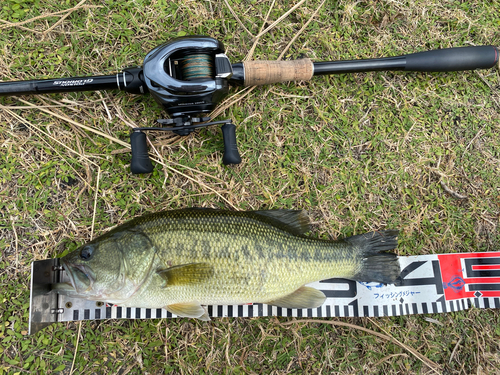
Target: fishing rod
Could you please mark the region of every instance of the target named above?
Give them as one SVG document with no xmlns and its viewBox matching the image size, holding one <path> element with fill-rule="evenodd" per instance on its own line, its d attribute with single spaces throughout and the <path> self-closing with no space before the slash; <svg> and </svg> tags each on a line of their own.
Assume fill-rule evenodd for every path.
<svg viewBox="0 0 500 375">
<path fill-rule="evenodd" d="M 289 81 L 310 80 L 312 76 L 375 71 L 394 71 L 445 72 L 492 68 L 499 60 L 499 48 L 491 46 L 458 47 L 421 52 L 393 57 L 322 62 L 313 62 L 308 58 L 290 61 L 250 61 L 231 64 L 220 41 L 207 36 L 187 36 L 172 40 L 153 49 L 146 55 L 142 67 L 131 67 L 112 75 L 22 81 L 0 82 L 0 96 L 106 90 L 120 90 L 135 94 L 150 94 L 169 113 L 170 119 L 158 119 L 158 123 L 168 127 L 140 127 L 132 129 L 130 136 L 132 157 L 131 172 L 135 174 L 152 172 L 153 166 L 149 158 L 145 131 L 170 131 L 182 136 L 188 135 L 196 129 L 212 125 L 221 125 L 224 145 L 223 163 L 227 165 L 241 163 L 236 141 L 235 126 L 231 120 L 211 121 L 210 117 L 202 115 L 212 111 L 229 94 L 229 85 L 244 86 L 256 86 Z"/>
</svg>

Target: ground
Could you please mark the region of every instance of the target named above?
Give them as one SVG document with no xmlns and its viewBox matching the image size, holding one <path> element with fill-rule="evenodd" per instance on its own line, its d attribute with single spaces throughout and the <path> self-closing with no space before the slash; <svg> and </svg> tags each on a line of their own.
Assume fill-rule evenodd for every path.
<svg viewBox="0 0 500 375">
<path fill-rule="evenodd" d="M 92 373 L 147 374 L 170 373 L 284 374 L 301 373 L 344 374 L 491 374 L 499 372 L 500 316 L 498 310 L 473 309 L 455 313 L 386 318 L 331 319 L 326 322 L 293 322 L 294 318 L 216 319 L 208 323 L 188 319 L 139 321 L 115 320 L 56 324 L 28 337 L 30 262 L 63 255 L 114 226 L 142 213 L 187 207 L 207 207 L 240 210 L 291 208 L 308 210 L 313 222 L 312 236 L 335 239 L 374 230 L 397 227 L 401 231 L 398 255 L 410 255 L 499 250 L 500 200 L 500 78 L 497 69 L 447 73 L 375 72 L 316 77 L 306 82 L 283 83 L 250 89 L 232 88 L 228 100 L 219 106 L 217 119 L 234 119 L 242 164 L 228 167 L 221 163 L 223 143 L 220 130 L 215 126 L 181 137 L 166 133 L 149 133 L 156 168 L 152 174 L 138 176 L 130 174 L 129 128 L 155 125 L 155 120 L 167 116 L 151 97 L 111 91 L 0 98 L 0 276 L 2 305 L 0 309 L 0 373 Z M 0 10 L 0 79 L 6 81 L 111 74 L 126 67 L 141 65 L 147 51 L 179 35 L 209 35 L 223 42 L 232 63 L 248 59 L 289 60 L 305 57 L 318 61 L 394 56 L 432 49 L 476 45 L 499 45 L 499 1 L 323 1 L 156 0 L 76 1 L 3 0 Z"/>
</svg>

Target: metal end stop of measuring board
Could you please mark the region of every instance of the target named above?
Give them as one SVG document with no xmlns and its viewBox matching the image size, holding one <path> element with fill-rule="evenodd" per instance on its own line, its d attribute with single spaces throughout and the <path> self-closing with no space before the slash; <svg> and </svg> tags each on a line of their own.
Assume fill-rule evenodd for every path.
<svg viewBox="0 0 500 375">
<path fill-rule="evenodd" d="M 29 335 L 33 334 L 54 323 L 58 322 L 58 313 L 59 309 L 58 302 L 58 294 L 51 292 L 51 285 L 58 282 L 60 265 L 58 258 L 45 260 L 36 261 L 31 264 L 31 280 L 30 301 L 29 324 Z"/>
</svg>

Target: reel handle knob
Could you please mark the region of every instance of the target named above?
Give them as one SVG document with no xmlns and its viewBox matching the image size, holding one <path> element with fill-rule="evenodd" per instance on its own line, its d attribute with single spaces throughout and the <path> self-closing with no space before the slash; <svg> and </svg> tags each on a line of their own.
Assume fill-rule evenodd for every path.
<svg viewBox="0 0 500 375">
<path fill-rule="evenodd" d="M 141 131 L 133 131 L 130 135 L 131 148 L 132 158 L 130 167 L 133 174 L 151 173 L 154 168 L 149 158 L 147 145 L 146 134 Z"/>
<path fill-rule="evenodd" d="M 235 130 L 236 128 L 234 124 L 230 122 L 228 122 L 221 127 L 222 132 L 223 136 L 224 146 L 223 164 L 227 165 L 232 164 L 237 164 L 241 163 L 241 158 L 238 150 L 237 145 Z"/>
</svg>

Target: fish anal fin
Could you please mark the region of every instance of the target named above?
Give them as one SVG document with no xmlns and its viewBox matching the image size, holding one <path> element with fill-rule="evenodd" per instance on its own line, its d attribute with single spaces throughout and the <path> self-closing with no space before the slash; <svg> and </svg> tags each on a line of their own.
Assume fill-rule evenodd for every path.
<svg viewBox="0 0 500 375">
<path fill-rule="evenodd" d="M 198 284 L 203 282 L 212 277 L 214 271 L 212 266 L 206 263 L 194 263 L 190 264 L 187 264 L 170 267 L 171 268 L 157 270 L 157 274 L 165 280 L 165 287 L 194 284 Z"/>
<path fill-rule="evenodd" d="M 285 308 L 315 308 L 321 306 L 324 302 L 326 298 L 324 293 L 312 287 L 303 286 L 298 289 L 292 293 L 284 297 L 268 302 L 269 304 Z"/>
<path fill-rule="evenodd" d="M 197 318 L 204 321 L 209 321 L 210 319 L 208 315 L 206 310 L 199 303 L 193 302 L 188 302 L 184 303 L 180 303 L 168 305 L 165 308 L 173 314 L 178 315 L 176 316 L 182 317 Z"/>
</svg>

